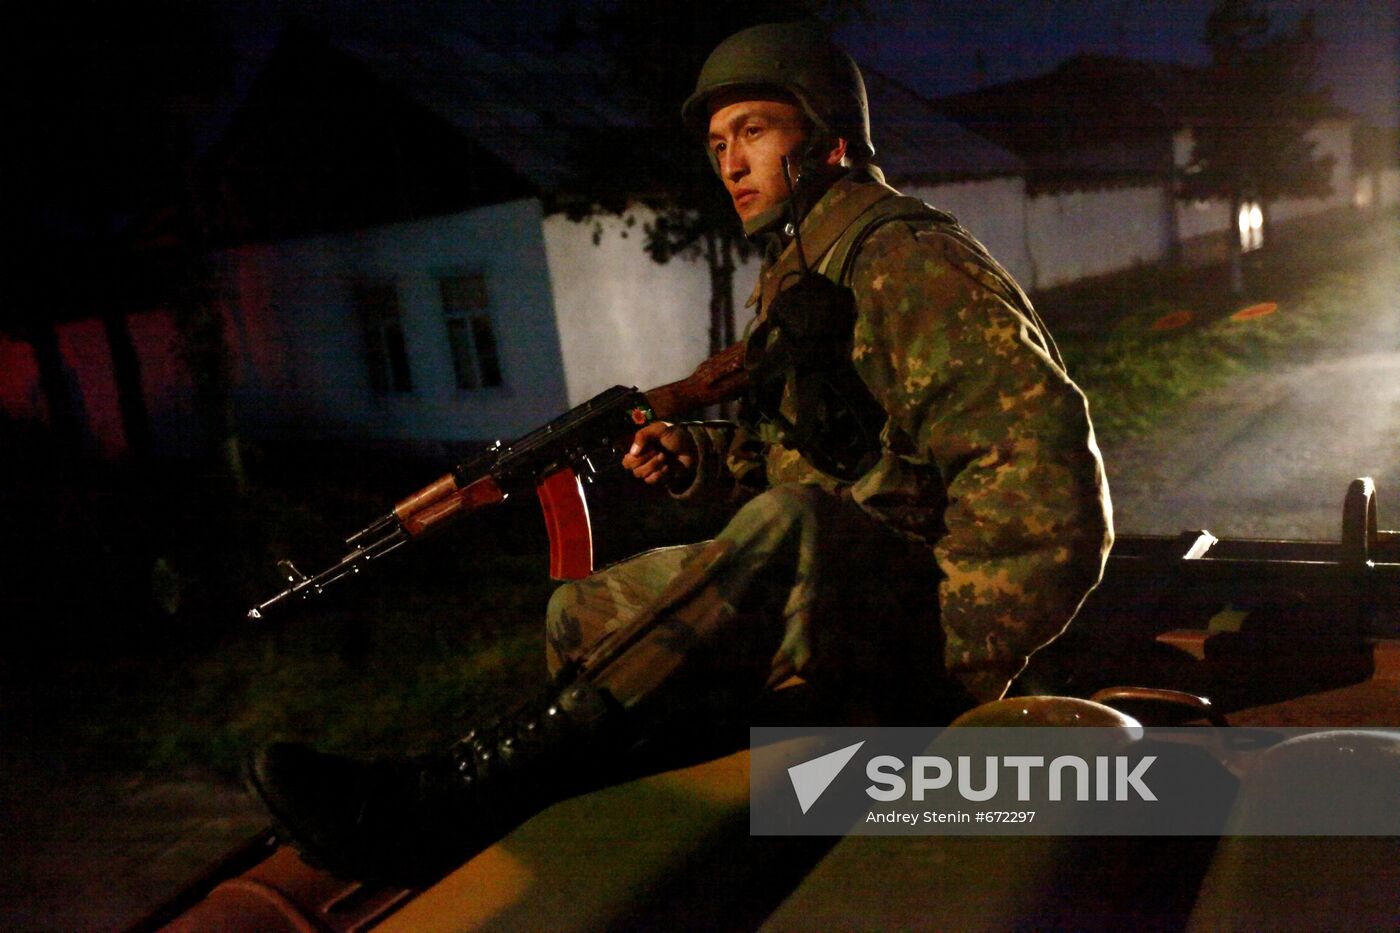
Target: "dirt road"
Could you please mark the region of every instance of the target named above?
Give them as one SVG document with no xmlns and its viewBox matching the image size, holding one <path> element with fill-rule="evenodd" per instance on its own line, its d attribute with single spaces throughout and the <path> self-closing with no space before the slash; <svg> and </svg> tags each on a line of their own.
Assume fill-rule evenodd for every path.
<svg viewBox="0 0 1400 933">
<path fill-rule="evenodd" d="M 1185 530 L 1206 529 L 1222 536 L 1334 539 L 1340 534 L 1342 500 L 1350 479 L 1368 475 L 1376 479 L 1381 527 L 1400 527 L 1400 258 L 1400 246 L 1376 250 L 1373 266 L 1359 271 L 1367 285 L 1337 346 L 1318 357 L 1297 359 L 1282 367 L 1245 376 L 1195 399 L 1153 434 L 1124 443 L 1106 442 L 1104 452 L 1120 531 L 1173 534 Z M 1278 313 L 1306 313 L 1306 308 L 1282 307 Z"/>
<path fill-rule="evenodd" d="M 88 931 L 121 930 L 146 915 L 182 884 L 267 824 L 267 818 L 237 786 L 204 773 L 156 777 L 77 768 L 61 754 L 7 750 L 1 776 L 0 837 L 10 858 L 0 888 L 0 929 L 21 931 Z"/>
<path fill-rule="evenodd" d="M 1400 344 L 1392 347 L 1251 376 L 1195 401 L 1159 433 L 1104 451 L 1119 530 L 1144 533 L 1173 533 L 1204 528 L 1220 535 L 1273 538 L 1335 539 L 1340 533 L 1342 499 L 1351 478 L 1369 475 L 1377 482 L 1380 525 L 1400 528 Z"/>
</svg>

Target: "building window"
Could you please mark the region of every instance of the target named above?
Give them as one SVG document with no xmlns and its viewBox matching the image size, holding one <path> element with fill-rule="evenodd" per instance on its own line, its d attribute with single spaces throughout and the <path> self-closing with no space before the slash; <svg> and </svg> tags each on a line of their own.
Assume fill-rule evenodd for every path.
<svg viewBox="0 0 1400 933">
<path fill-rule="evenodd" d="M 501 386 L 502 378 L 497 339 L 489 312 L 484 276 L 480 274 L 445 276 L 439 280 L 444 318 L 458 387 L 464 389 Z"/>
<path fill-rule="evenodd" d="M 358 281 L 352 285 L 353 301 L 363 326 L 367 367 L 370 387 L 377 394 L 412 392 L 412 382 L 405 342 L 396 285 L 393 281 Z"/>
<path fill-rule="evenodd" d="M 1262 247 L 1263 237 L 1263 215 L 1261 206 L 1258 202 L 1246 201 L 1241 204 L 1238 217 L 1238 223 L 1241 246 L 1241 252 L 1248 252 Z"/>
</svg>

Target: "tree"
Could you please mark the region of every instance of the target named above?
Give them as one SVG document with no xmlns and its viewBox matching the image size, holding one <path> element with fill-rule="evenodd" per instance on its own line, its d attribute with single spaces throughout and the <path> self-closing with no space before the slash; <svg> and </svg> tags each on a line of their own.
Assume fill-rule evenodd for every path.
<svg viewBox="0 0 1400 933">
<path fill-rule="evenodd" d="M 1259 202 L 1266 219 L 1270 203 L 1282 197 L 1321 197 L 1330 193 L 1333 157 L 1316 155 L 1316 144 L 1306 135 L 1321 119 L 1333 111 L 1328 90 L 1314 87 L 1320 46 L 1312 12 L 1304 13 L 1291 30 L 1271 31 L 1268 13 L 1256 0 L 1221 0 L 1207 19 L 1203 40 L 1211 52 L 1211 63 L 1203 75 L 1193 151 L 1183 173 L 1180 196 L 1189 199 L 1221 199 L 1229 202 L 1232 221 L 1246 202 Z M 1238 237 L 1229 237 L 1232 289 L 1242 291 L 1241 246 Z"/>
</svg>

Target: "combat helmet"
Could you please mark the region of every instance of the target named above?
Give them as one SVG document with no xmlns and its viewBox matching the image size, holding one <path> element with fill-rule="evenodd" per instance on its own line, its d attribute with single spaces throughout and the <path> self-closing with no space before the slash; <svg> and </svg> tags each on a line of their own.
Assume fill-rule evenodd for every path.
<svg viewBox="0 0 1400 933">
<path fill-rule="evenodd" d="M 764 24 L 744 29 L 721 42 L 703 64 L 694 90 L 681 109 L 686 129 L 703 138 L 708 126 L 707 100 L 716 93 L 738 87 L 779 87 L 793 96 L 822 134 L 846 139 L 849 152 L 858 159 L 869 159 L 875 152 L 870 136 L 867 95 L 861 74 L 853 59 L 830 42 L 819 22 L 785 22 Z"/>
</svg>

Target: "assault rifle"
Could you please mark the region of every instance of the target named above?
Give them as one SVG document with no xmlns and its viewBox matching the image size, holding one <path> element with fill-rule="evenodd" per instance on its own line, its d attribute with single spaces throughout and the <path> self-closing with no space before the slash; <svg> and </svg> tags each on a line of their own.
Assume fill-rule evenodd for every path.
<svg viewBox="0 0 1400 933">
<path fill-rule="evenodd" d="M 705 361 L 688 378 L 643 392 L 617 385 L 508 445 L 498 440 L 486 452 L 466 462 L 396 504 L 391 511 L 345 540 L 350 550 L 332 566 L 314 575 L 303 574 L 288 560 L 277 563 L 290 585 L 248 611 L 248 618 L 255 620 L 293 600 L 319 595 L 331 584 L 361 572 L 368 564 L 475 511 L 504 501 L 510 496 L 534 487 L 542 505 L 550 544 L 550 574 L 557 579 L 579 579 L 594 570 L 592 534 L 580 478 L 596 471 L 594 459 L 653 420 L 670 420 L 686 412 L 736 397 L 745 388 L 744 345 L 740 342 Z"/>
</svg>

